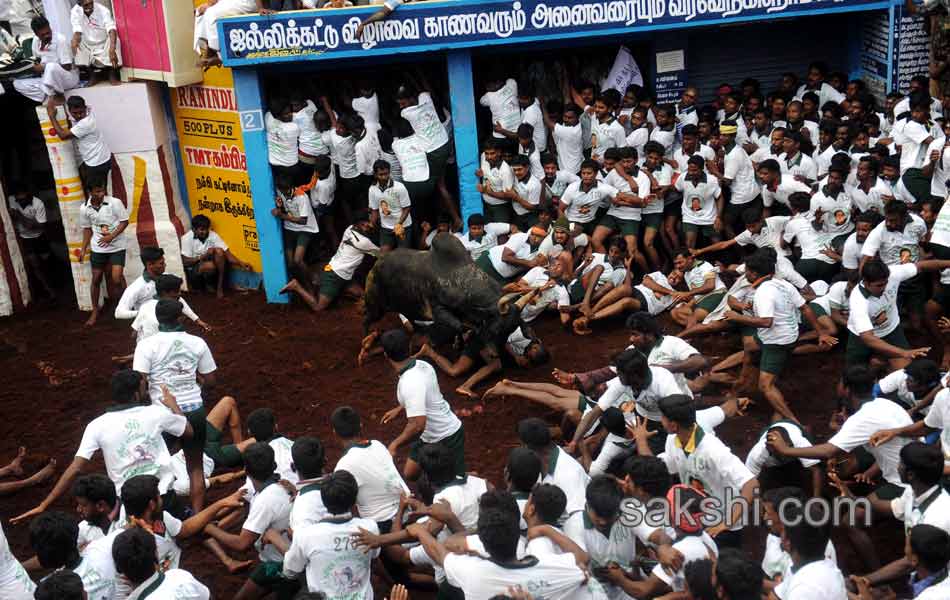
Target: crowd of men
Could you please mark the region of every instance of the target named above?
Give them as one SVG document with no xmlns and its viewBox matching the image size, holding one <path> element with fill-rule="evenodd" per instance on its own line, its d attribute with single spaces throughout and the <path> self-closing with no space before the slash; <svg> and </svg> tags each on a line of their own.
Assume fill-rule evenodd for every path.
<svg viewBox="0 0 950 600">
<path fill-rule="evenodd" d="M 607 90 L 563 73 L 560 98 L 539 98 L 532 83 L 495 73 L 486 77 L 481 104 L 491 114 L 476 184 L 484 209 L 463 222 L 445 179 L 452 160 L 451 118 L 438 91 L 417 76 L 383 98 L 371 82 L 358 83 L 352 95 L 272 94 L 265 121 L 276 189 L 273 217 L 281 219 L 292 278 L 285 289 L 319 312 L 345 292 L 358 298 L 364 258 L 404 248 L 430 249 L 438 236 L 452 236 L 514 302 L 518 326 L 493 348 L 471 335 L 458 348 L 426 322 L 374 334 L 360 360 L 380 353 L 393 369 L 397 404 L 382 417 L 393 434 L 383 441 L 365 438 L 360 413 L 340 400 L 325 437 L 285 438 L 271 409 L 259 407 L 242 419 L 233 397 L 214 396 L 216 364 L 208 344 L 183 324 L 209 328 L 181 297 L 182 279 L 166 272 L 161 248 L 142 247 L 143 276 L 124 285 L 127 215 L 104 183 L 112 157 L 82 99 L 69 99 L 69 126 L 55 125 L 57 135 L 78 140 L 88 198 L 80 211 L 85 237 L 77 258 L 93 263 L 93 298 L 106 280 L 116 319 L 131 320 L 137 343 L 111 381 L 112 404 L 78 436 L 76 456 L 37 507 L 12 519 L 12 526 L 28 527 L 34 555 L 15 558 L 0 539 L 0 590 L 10 599 L 210 598 L 214 592 L 180 567 L 182 540 L 195 537 L 232 574 L 251 568 L 236 598 L 373 598 L 373 574 L 409 589 L 435 589 L 442 600 L 461 598 L 783 600 L 907 597 L 950 599 L 950 496 L 944 488 L 950 426 L 944 335 L 950 278 L 950 208 L 944 207 L 950 166 L 944 111 L 950 98 L 932 99 L 924 77 L 880 106 L 862 84 L 814 63 L 802 83 L 791 73 L 766 94 L 754 79 L 720 87 L 708 106 L 688 87 L 674 105 L 657 104 L 644 89 Z M 501 401 L 523 400 L 564 414 L 558 429 L 539 417 L 521 420 L 503 473 L 468 473 L 464 423 L 442 392 L 436 370 L 467 379 L 455 392 L 484 400 L 482 411 Z M 782 377 L 800 354 L 824 353 L 841 366 L 832 437 L 817 441 L 803 421 L 806 399 L 784 397 Z M 578 337 L 626 324 L 630 344 L 597 370 L 576 373 L 548 352 L 531 323 L 548 311 Z M 180 243 L 190 285 L 224 294 L 228 266 L 245 268 L 201 214 Z M 727 418 L 741 419 L 749 402 L 738 392 L 761 393 L 774 415 L 747 455 L 740 458 L 715 432 Z M 43 213 L 23 190 L 10 203 L 27 254 L 41 255 Z M 904 557 L 883 564 L 867 532 L 887 520 L 904 524 Z M 711 333 L 733 337 L 737 352 L 714 365 L 694 344 Z M 830 535 L 833 520 L 862 566 L 844 576 Z M 555 362 L 554 382 L 519 381 L 518 368 Z M 217 502 L 206 501 L 206 489 L 246 477 L 241 487 Z M 327 465 L 324 448 L 330 434 L 347 450 L 336 465 Z M 750 548 L 746 533 L 761 525 L 770 530 L 765 547 Z M 50 477 L 50 470 L 0 491 L 16 492 Z M 827 509 L 833 496 L 847 498 L 845 520 Z M 72 496 L 80 517 L 54 509 L 60 499 Z M 323 241 L 332 255 L 315 281 Z M 251 565 L 233 557 L 254 548 L 260 556 Z M 505 376 L 482 394 L 474 389 L 501 373 Z M 104 458 L 106 474 L 91 469 L 97 452 Z M 19 457 L 0 475 L 20 475 Z M 930 343 L 913 348 L 904 330 Z M 213 26 L 200 49 L 210 57 Z"/>
</svg>

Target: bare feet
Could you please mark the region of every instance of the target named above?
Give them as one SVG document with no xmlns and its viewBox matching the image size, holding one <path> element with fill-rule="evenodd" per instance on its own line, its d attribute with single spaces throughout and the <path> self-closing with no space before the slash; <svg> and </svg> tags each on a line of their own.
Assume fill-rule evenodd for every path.
<svg viewBox="0 0 950 600">
<path fill-rule="evenodd" d="M 497 383 L 483 394 L 481 402 L 486 403 L 490 398 L 503 396 L 510 391 L 510 383 L 506 378 Z"/>
<path fill-rule="evenodd" d="M 297 292 L 301 288 L 299 283 L 296 279 L 292 279 L 277 293 L 282 294 L 292 292 Z"/>
<path fill-rule="evenodd" d="M 473 399 L 477 400 L 479 398 L 478 395 L 471 390 L 463 386 L 459 386 L 455 390 L 457 394 Z"/>
<path fill-rule="evenodd" d="M 24 473 L 22 462 L 26 455 L 27 449 L 22 445 L 18 450 L 17 456 L 7 465 L 6 470 L 8 470 L 11 475 L 21 477 Z"/>
<path fill-rule="evenodd" d="M 50 459 L 49 463 L 39 471 L 30 477 L 29 481 L 34 484 L 40 484 L 51 478 L 55 473 L 57 462 L 55 459 Z"/>
<path fill-rule="evenodd" d="M 91 327 L 95 325 L 97 321 L 98 317 L 98 311 L 93 311 L 89 318 L 87 320 L 84 325 L 86 327 Z"/>
<path fill-rule="evenodd" d="M 361 341 L 361 349 L 357 357 L 358 366 L 362 366 L 365 361 L 371 354 L 370 352 L 381 334 L 380 330 L 374 330 Z M 296 283 L 296 280 L 292 280 L 292 283 Z"/>
<path fill-rule="evenodd" d="M 244 561 L 240 561 L 230 558 L 223 562 L 229 573 L 234 574 L 238 573 L 247 569 L 254 564 L 255 561 L 251 560 Z"/>
</svg>

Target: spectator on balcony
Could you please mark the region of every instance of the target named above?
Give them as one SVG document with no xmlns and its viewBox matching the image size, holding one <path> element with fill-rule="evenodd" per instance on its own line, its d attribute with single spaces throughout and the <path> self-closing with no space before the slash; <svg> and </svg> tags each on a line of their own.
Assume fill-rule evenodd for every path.
<svg viewBox="0 0 950 600">
<path fill-rule="evenodd" d="M 257 12 L 264 16 L 277 12 L 267 7 L 267 0 L 209 0 L 204 4 L 197 6 L 195 13 L 195 48 L 200 57 L 199 65 L 205 68 L 222 64 L 219 54 L 220 48 L 217 27 L 217 21 L 221 18 Z"/>
<path fill-rule="evenodd" d="M 20 94 L 37 102 L 44 102 L 49 98 L 51 104 L 59 105 L 65 101 L 64 92 L 79 86 L 79 71 L 73 68 L 73 58 L 64 36 L 60 34 L 54 34 L 47 19 L 39 15 L 31 21 L 31 27 L 35 35 L 32 41 L 32 52 L 35 62 L 32 68 L 35 77 L 14 80 L 13 85 Z"/>
<path fill-rule="evenodd" d="M 119 70 L 122 65 L 121 50 L 116 27 L 111 11 L 107 7 L 92 0 L 79 0 L 78 4 L 72 8 L 70 15 L 73 35 L 71 44 L 75 65 L 91 69 L 90 85 L 97 83 L 100 71 L 108 73 L 109 80 L 115 86 L 119 83 Z"/>
</svg>

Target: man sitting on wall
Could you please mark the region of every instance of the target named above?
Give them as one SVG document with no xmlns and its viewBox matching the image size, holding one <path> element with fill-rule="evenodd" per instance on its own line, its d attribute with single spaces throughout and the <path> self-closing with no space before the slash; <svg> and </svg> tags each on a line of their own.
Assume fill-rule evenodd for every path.
<svg viewBox="0 0 950 600">
<path fill-rule="evenodd" d="M 110 81 L 114 86 L 119 84 L 119 70 L 122 66 L 121 51 L 115 22 L 109 8 L 92 0 L 79 0 L 76 6 L 71 9 L 70 18 L 73 34 L 71 45 L 75 64 L 89 69 L 91 73 L 90 86 L 98 82 L 97 74 L 101 71 L 107 72 Z"/>
<path fill-rule="evenodd" d="M 221 18 L 257 12 L 263 15 L 272 14 L 276 11 L 267 8 L 266 0 L 209 0 L 195 9 L 194 47 L 199 56 L 199 66 L 206 68 L 222 64 L 219 54 L 220 48 L 217 26 L 217 21 Z"/>
<path fill-rule="evenodd" d="M 54 34 L 47 19 L 41 15 L 31 20 L 31 27 L 35 35 L 32 41 L 32 55 L 35 62 L 31 68 L 35 76 L 13 81 L 14 90 L 36 102 L 43 102 L 50 98 L 50 104 L 62 104 L 65 100 L 63 94 L 79 85 L 79 71 L 73 68 L 73 59 L 65 38 L 60 34 Z"/>
</svg>

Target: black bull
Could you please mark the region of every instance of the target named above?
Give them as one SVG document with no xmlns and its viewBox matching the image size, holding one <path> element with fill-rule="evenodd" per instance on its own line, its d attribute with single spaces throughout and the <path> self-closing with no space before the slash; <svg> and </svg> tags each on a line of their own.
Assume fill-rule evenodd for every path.
<svg viewBox="0 0 950 600">
<path fill-rule="evenodd" d="M 396 249 L 386 254 L 377 261 L 367 277 L 364 299 L 364 335 L 368 333 L 370 326 L 378 321 L 388 312 L 397 312 L 412 321 L 434 321 L 437 325 L 456 333 L 469 329 L 496 352 L 502 349 L 497 342 L 506 339 L 513 329 L 511 315 L 499 307 L 502 296 L 501 285 L 476 266 L 465 248 L 454 235 L 443 233 L 435 235 L 431 251 Z"/>
</svg>

